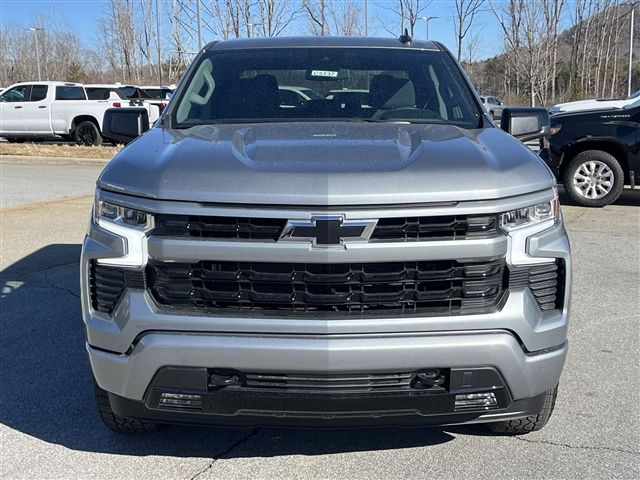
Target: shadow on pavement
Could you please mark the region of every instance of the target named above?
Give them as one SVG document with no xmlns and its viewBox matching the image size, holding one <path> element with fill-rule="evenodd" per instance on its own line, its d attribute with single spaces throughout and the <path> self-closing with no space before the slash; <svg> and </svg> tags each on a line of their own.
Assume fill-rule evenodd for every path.
<svg viewBox="0 0 640 480">
<path fill-rule="evenodd" d="M 91 374 L 85 350 L 79 295 L 78 264 L 80 245 L 53 244 L 35 252 L 0 272 L 0 322 L 1 331 L 0 358 L 0 421 L 10 428 L 46 442 L 82 451 L 129 455 L 158 455 L 196 457 L 253 457 L 287 455 L 315 455 L 331 453 L 397 449 L 440 444 L 454 440 L 454 436 L 438 428 L 316 429 L 287 429 L 261 428 L 252 430 L 227 428 L 167 427 L 158 434 L 144 435 L 119 435 L 105 428 L 97 415 L 92 392 Z M 10 432 L 3 439 L 10 443 L 16 433 Z M 457 428 L 456 432 L 473 434 L 473 429 L 466 431 Z"/>
</svg>

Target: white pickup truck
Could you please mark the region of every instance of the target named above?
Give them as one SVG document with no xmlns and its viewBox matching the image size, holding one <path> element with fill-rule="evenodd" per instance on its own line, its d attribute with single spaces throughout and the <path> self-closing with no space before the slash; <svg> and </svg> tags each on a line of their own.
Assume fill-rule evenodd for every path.
<svg viewBox="0 0 640 480">
<path fill-rule="evenodd" d="M 0 137 L 4 137 L 11 142 L 15 142 L 59 136 L 67 140 L 73 140 L 80 145 L 99 145 L 103 142 L 102 125 L 105 111 L 110 108 L 132 106 L 129 100 L 115 97 L 111 94 L 97 97 L 89 92 L 91 87 L 73 83 L 46 81 L 13 84 L 0 95 Z"/>
</svg>

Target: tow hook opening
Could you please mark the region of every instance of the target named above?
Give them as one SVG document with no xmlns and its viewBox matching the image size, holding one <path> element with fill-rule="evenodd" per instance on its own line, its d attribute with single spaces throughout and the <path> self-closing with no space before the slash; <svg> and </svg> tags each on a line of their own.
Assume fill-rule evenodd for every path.
<svg viewBox="0 0 640 480">
<path fill-rule="evenodd" d="M 239 375 L 234 373 L 213 372 L 209 376 L 208 381 L 208 385 L 209 389 L 215 390 L 227 387 L 228 386 L 239 385 L 241 382 Z"/>
<path fill-rule="evenodd" d="M 414 377 L 411 383 L 411 387 L 415 389 L 424 389 L 445 388 L 445 384 L 447 380 L 447 376 L 439 369 L 430 369 L 417 372 Z"/>
</svg>

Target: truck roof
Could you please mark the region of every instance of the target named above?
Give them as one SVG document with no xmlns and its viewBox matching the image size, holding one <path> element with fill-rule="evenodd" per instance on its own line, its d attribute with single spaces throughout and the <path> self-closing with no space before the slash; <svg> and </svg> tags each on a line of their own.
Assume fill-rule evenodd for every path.
<svg viewBox="0 0 640 480">
<path fill-rule="evenodd" d="M 11 86 L 26 85 L 38 85 L 59 86 L 83 86 L 79 83 L 68 82 L 56 81 L 27 81 L 25 82 L 18 82 L 11 85 Z"/>
<path fill-rule="evenodd" d="M 413 39 L 411 44 L 403 44 L 398 38 L 388 37 L 348 37 L 326 36 L 296 36 L 288 37 L 266 37 L 243 39 L 234 39 L 209 43 L 204 49 L 208 51 L 235 50 L 265 48 L 317 47 L 344 47 L 367 48 L 397 48 L 440 51 L 445 49 L 436 42 Z"/>
<path fill-rule="evenodd" d="M 93 83 L 91 84 L 83 84 L 84 87 L 88 87 L 107 88 L 112 88 L 116 89 L 121 87 L 122 85 L 111 84 L 105 83 Z"/>
</svg>

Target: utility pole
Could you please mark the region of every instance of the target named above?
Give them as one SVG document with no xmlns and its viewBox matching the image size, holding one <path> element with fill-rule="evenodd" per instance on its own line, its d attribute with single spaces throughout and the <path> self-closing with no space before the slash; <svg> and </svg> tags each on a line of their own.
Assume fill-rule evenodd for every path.
<svg viewBox="0 0 640 480">
<path fill-rule="evenodd" d="M 40 57 L 40 53 L 38 37 L 38 33 L 39 31 L 43 31 L 45 29 L 38 27 L 32 27 L 25 30 L 33 31 L 35 35 L 35 39 L 36 53 L 37 63 L 38 81 L 42 81 L 41 74 Z"/>
<path fill-rule="evenodd" d="M 629 51 L 628 78 L 628 88 L 627 97 L 631 96 L 632 80 L 632 66 L 633 50 L 634 30 L 634 26 L 635 8 L 636 4 L 634 3 L 632 6 L 630 21 L 630 28 Z"/>
<path fill-rule="evenodd" d="M 158 0 L 156 0 L 155 4 L 156 22 L 157 46 L 158 73 L 159 78 L 158 79 L 160 87 L 162 84 L 162 73 L 161 50 L 161 28 L 159 6 Z"/>
<path fill-rule="evenodd" d="M 198 50 L 202 50 L 202 28 L 201 17 L 200 4 L 200 0 L 196 0 L 196 8 L 197 24 L 198 46 Z"/>
</svg>

